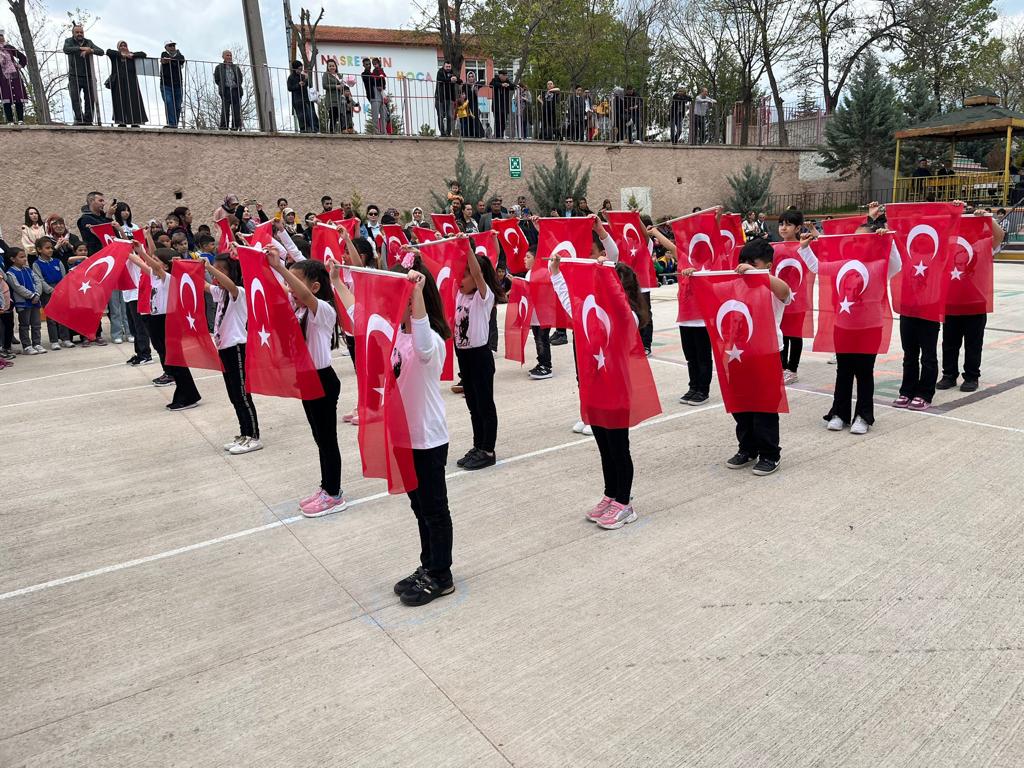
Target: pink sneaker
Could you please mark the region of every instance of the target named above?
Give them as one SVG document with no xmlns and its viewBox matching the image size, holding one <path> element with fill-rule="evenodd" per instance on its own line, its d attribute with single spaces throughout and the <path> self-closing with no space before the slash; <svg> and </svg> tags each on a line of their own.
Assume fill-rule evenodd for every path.
<svg viewBox="0 0 1024 768">
<path fill-rule="evenodd" d="M 911 401 L 907 396 L 900 395 L 897 399 L 892 402 L 892 407 L 897 408 L 907 408 Z"/>
<path fill-rule="evenodd" d="M 915 397 L 910 403 L 907 410 L 918 411 L 925 411 L 929 409 L 931 405 L 931 403 L 919 397 Z"/>
<path fill-rule="evenodd" d="M 301 511 L 302 508 L 320 496 L 323 492 L 322 488 L 317 488 L 313 493 L 299 501 L 298 505 Z"/>
<path fill-rule="evenodd" d="M 337 512 L 343 511 L 347 506 L 347 501 L 343 494 L 334 497 L 321 490 L 320 494 L 310 502 L 302 507 L 302 514 L 308 518 L 314 518 L 328 515 Z"/>
<path fill-rule="evenodd" d="M 595 522 L 607 513 L 609 505 L 613 503 L 613 499 L 606 496 L 603 496 L 596 506 L 591 511 L 586 514 L 585 519 L 591 522 Z"/>
<path fill-rule="evenodd" d="M 631 505 L 623 505 L 617 502 L 613 501 L 609 506 L 605 515 L 595 521 L 598 526 L 604 529 L 612 530 L 620 528 L 629 523 L 634 522 L 639 518 Z"/>
<path fill-rule="evenodd" d="M 349 423 L 350 423 L 354 426 L 358 426 L 359 424 L 359 417 L 357 412 L 353 413 Z"/>
<path fill-rule="evenodd" d="M 342 418 L 343 422 L 347 423 L 351 423 L 357 412 L 354 409 L 351 413 L 345 414 Z"/>
</svg>

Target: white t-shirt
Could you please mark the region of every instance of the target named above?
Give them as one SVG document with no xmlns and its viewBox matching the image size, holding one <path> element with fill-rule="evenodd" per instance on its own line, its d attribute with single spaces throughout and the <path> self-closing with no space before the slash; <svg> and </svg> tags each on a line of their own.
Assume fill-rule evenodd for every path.
<svg viewBox="0 0 1024 768">
<path fill-rule="evenodd" d="M 218 350 L 246 344 L 247 338 L 247 324 L 246 303 L 244 289 L 239 285 L 236 298 L 232 299 L 226 290 L 216 285 L 211 287 L 211 300 L 215 303 L 214 340 Z M 227 302 L 226 307 L 222 302 L 227 295 Z"/>
<path fill-rule="evenodd" d="M 125 267 L 135 287 L 130 290 L 122 290 L 122 297 L 125 302 L 138 301 L 138 286 L 141 273 L 141 269 L 138 265 L 131 261 L 127 261 Z"/>
<path fill-rule="evenodd" d="M 315 315 L 309 313 L 305 306 L 301 307 L 295 314 L 301 325 L 303 317 L 309 314 L 307 321 L 305 334 L 307 347 L 315 368 L 320 370 L 331 366 L 331 341 L 337 318 L 336 310 L 327 302 L 317 299 L 318 308 Z"/>
<path fill-rule="evenodd" d="M 457 295 L 455 317 L 455 347 L 462 349 L 468 349 L 486 346 L 489 338 L 489 327 L 491 311 L 494 305 L 495 297 L 493 293 L 489 288 L 485 287 L 484 293 L 477 291 L 471 294 L 464 294 L 460 291 Z"/>
<path fill-rule="evenodd" d="M 412 447 L 416 449 L 427 449 L 440 446 L 449 442 L 444 401 L 440 392 L 439 383 L 446 352 L 444 340 L 430 328 L 429 318 L 411 319 L 411 333 L 399 332 L 392 355 L 392 365 L 399 369 L 398 384 L 407 418 Z"/>
<path fill-rule="evenodd" d="M 791 303 L 793 299 L 793 294 L 791 290 L 788 299 L 784 302 L 778 299 L 776 295 L 772 292 L 772 305 L 773 309 L 778 341 L 778 348 L 781 352 L 784 346 L 784 341 L 783 334 L 781 330 L 781 321 L 783 317 L 785 306 Z"/>
<path fill-rule="evenodd" d="M 151 315 L 165 315 L 167 311 L 167 307 L 170 279 L 170 270 L 165 273 L 163 280 L 153 271 L 151 278 L 152 291 L 151 296 Z"/>
</svg>

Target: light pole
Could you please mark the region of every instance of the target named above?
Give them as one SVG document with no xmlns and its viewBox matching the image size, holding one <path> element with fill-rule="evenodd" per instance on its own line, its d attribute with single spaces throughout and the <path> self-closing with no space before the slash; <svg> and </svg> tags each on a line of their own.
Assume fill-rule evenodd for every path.
<svg viewBox="0 0 1024 768">
<path fill-rule="evenodd" d="M 243 11 L 248 47 L 254 82 L 254 91 L 261 132 L 276 132 L 276 125 L 265 44 L 260 15 L 259 0 L 242 0 Z"/>
</svg>

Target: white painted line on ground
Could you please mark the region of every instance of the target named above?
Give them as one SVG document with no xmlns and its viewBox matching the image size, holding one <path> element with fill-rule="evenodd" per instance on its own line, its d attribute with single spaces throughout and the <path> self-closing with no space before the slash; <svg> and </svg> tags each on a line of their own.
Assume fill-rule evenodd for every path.
<svg viewBox="0 0 1024 768">
<path fill-rule="evenodd" d="M 32 401 L 27 401 L 10 404 L 0 405 L 0 409 L 20 407 L 42 404 L 98 395 L 104 395 L 130 391 L 155 387 L 152 383 L 148 383 L 131 387 L 110 389 L 106 390 L 74 394 L 63 396 Z M 202 381 L 216 378 L 217 379 L 223 378 L 218 374 L 214 374 L 208 376 L 194 377 L 194 381 Z M 159 367 L 154 370 L 160 370 Z"/>
<path fill-rule="evenodd" d="M 52 378 L 89 372 L 116 367 L 125 367 L 126 363 L 122 360 L 121 362 L 90 368 L 67 371 L 29 378 L 0 382 L 0 386 L 7 386 L 44 380 Z"/>
</svg>

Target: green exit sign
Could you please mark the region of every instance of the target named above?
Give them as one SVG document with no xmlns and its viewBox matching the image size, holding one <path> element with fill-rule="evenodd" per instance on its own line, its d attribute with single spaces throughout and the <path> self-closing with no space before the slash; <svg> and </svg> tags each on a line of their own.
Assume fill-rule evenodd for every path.
<svg viewBox="0 0 1024 768">
<path fill-rule="evenodd" d="M 508 165 L 510 178 L 520 178 L 522 175 L 522 159 L 518 156 L 510 156 L 508 159 Z"/>
</svg>

